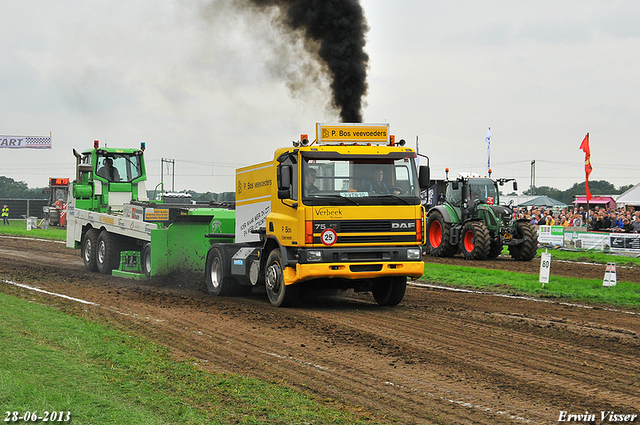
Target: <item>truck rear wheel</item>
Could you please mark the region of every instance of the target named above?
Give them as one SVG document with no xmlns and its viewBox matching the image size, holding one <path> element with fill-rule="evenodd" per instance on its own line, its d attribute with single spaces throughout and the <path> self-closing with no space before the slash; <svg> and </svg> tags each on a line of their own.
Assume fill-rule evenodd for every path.
<svg viewBox="0 0 640 425">
<path fill-rule="evenodd" d="M 230 275 L 229 262 L 225 260 L 222 249 L 217 246 L 213 246 L 209 249 L 206 261 L 205 275 L 208 293 L 217 296 L 229 296 L 235 294 L 235 290 L 239 285 L 235 279 Z"/>
<path fill-rule="evenodd" d="M 97 267 L 100 273 L 105 274 L 110 274 L 114 269 L 118 268 L 120 260 L 120 253 L 121 249 L 119 237 L 116 235 L 103 230 L 98 237 L 97 242 L 97 251 L 96 253 Z"/>
<path fill-rule="evenodd" d="M 375 300 L 380 306 L 394 306 L 400 303 L 404 297 L 406 290 L 407 278 L 404 276 L 393 276 L 391 277 L 377 278 L 372 287 L 372 293 Z"/>
<path fill-rule="evenodd" d="M 461 233 L 462 238 L 461 243 L 461 250 L 465 258 L 469 260 L 484 260 L 488 255 L 490 247 L 489 233 L 483 222 L 471 221 L 473 222 L 467 222 L 463 227 Z"/>
<path fill-rule="evenodd" d="M 524 222 L 517 222 L 515 224 L 518 234 L 518 238 L 525 238 L 524 242 L 518 245 L 513 245 L 509 246 L 509 251 L 513 259 L 519 261 L 531 261 L 536 256 L 537 252 L 538 239 L 536 230 L 534 228 L 530 223 Z"/>
<path fill-rule="evenodd" d="M 426 242 L 429 254 L 435 257 L 450 257 L 454 255 L 457 250 L 456 246 L 451 245 L 450 240 L 451 224 L 445 222 L 443 215 L 438 211 L 434 211 L 428 218 L 426 228 Z"/>
<path fill-rule="evenodd" d="M 284 268 L 281 254 L 278 247 L 270 252 L 267 260 L 265 272 L 265 284 L 268 297 L 272 305 L 278 307 L 286 307 L 292 305 L 297 298 L 299 290 L 298 285 L 285 285 L 283 273 Z"/>
<path fill-rule="evenodd" d="M 93 272 L 98 271 L 97 262 L 97 257 L 96 252 L 98 244 L 98 238 L 99 234 L 98 230 L 91 228 L 84 234 L 82 241 L 81 249 L 81 253 L 86 270 Z"/>
</svg>

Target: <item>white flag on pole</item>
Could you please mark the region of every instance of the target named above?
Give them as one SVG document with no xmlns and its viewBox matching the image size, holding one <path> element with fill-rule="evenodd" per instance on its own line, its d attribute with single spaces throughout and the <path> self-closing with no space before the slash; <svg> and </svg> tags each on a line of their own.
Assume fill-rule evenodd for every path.
<svg viewBox="0 0 640 425">
<path fill-rule="evenodd" d="M 491 130 L 489 126 L 486 136 L 487 146 L 487 173 L 490 174 L 491 165 L 490 164 L 490 150 L 491 134 Z"/>
</svg>

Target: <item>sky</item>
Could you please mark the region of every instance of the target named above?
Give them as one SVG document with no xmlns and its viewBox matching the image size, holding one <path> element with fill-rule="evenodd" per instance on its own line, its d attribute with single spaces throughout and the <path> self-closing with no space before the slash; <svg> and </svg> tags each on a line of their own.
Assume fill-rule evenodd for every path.
<svg viewBox="0 0 640 425">
<path fill-rule="evenodd" d="M 74 150 L 90 149 L 95 139 L 111 147 L 137 147 L 145 140 L 149 190 L 163 180 L 167 189 L 217 192 L 234 191 L 235 168 L 273 159 L 273 151 L 315 131 L 316 122 L 339 122 L 338 113 L 331 108 L 329 80 L 307 71 L 315 66 L 297 38 L 283 33 L 275 23 L 273 14 L 261 13 L 242 5 L 240 0 L 179 0 L 133 1 L 104 0 L 7 0 L 0 2 L 0 53 L 0 135 L 52 136 L 52 149 L 0 149 L 0 175 L 27 183 L 30 188 L 47 186 L 49 177 L 74 177 Z M 549 186 L 564 190 L 584 180 L 584 154 L 578 147 L 589 132 L 593 171 L 589 180 L 606 180 L 618 186 L 640 183 L 638 156 L 640 124 L 640 2 L 611 0 L 521 1 L 406 1 L 361 0 L 368 26 L 365 48 L 369 61 L 363 116 L 366 123 L 387 123 L 395 136 L 428 156 L 432 178 L 443 178 L 446 166 L 453 173 L 486 174 L 488 158 L 486 134 L 491 127 L 490 162 L 494 177 L 517 178 L 520 193 L 531 185 L 533 160 L 536 186 Z M 163 163 L 163 159 L 173 160 L 173 167 Z"/>
</svg>

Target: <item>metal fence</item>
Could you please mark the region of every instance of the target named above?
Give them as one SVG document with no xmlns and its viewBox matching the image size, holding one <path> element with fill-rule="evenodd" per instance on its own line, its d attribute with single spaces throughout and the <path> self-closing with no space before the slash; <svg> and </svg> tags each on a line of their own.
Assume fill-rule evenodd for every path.
<svg viewBox="0 0 640 425">
<path fill-rule="evenodd" d="M 20 199 L 0 198 L 0 207 L 7 205 L 9 208 L 9 219 L 21 219 L 27 216 L 40 218 L 44 218 L 43 207 L 48 205 L 48 199 Z"/>
</svg>

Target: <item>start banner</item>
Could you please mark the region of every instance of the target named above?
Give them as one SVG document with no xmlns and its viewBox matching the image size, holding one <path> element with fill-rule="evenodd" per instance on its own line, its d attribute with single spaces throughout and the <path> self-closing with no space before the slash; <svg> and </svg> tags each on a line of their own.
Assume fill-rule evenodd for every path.
<svg viewBox="0 0 640 425">
<path fill-rule="evenodd" d="M 14 136 L 0 135 L 0 148 L 26 148 L 47 149 L 51 149 L 51 136 Z"/>
</svg>

